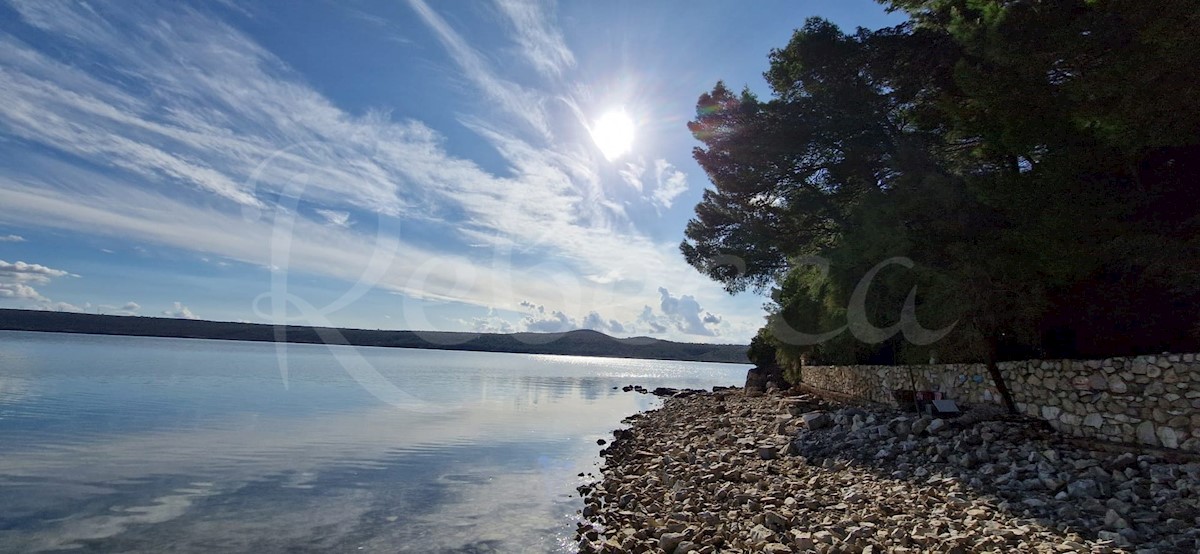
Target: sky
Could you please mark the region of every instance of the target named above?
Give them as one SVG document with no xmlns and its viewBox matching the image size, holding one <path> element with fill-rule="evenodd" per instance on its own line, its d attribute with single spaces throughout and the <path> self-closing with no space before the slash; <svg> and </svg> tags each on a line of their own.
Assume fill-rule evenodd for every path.
<svg viewBox="0 0 1200 554">
<path fill-rule="evenodd" d="M 646 336 L 691 342 L 745 343 L 763 323 L 763 295 L 730 294 L 686 264 L 678 250 L 684 228 L 709 181 L 690 155 L 697 143 L 687 130 L 698 96 L 719 81 L 768 95 L 762 76 L 771 49 L 782 47 L 807 17 L 822 16 L 847 29 L 896 25 L 902 17 L 866 0 L 719 2 L 430 2 L 419 0 L 268 2 L 57 2 L 49 0 L 0 0 L 0 307 L 359 328 L 490 332 L 596 330 L 618 336 Z"/>
</svg>

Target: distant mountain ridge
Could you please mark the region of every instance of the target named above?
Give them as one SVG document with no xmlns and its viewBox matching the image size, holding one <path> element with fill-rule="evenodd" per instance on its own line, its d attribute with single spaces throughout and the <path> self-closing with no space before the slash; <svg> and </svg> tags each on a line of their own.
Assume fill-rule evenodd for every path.
<svg viewBox="0 0 1200 554">
<path fill-rule="evenodd" d="M 525 333 L 503 334 L 432 331 L 402 331 L 329 328 L 287 325 L 280 328 L 273 325 L 133 316 L 120 316 L 10 309 L 0 309 L 0 330 L 8 330 L 91 334 L 275 342 L 278 333 L 288 343 L 321 343 L 365 346 L 539 354 L 548 354 L 737 363 L 748 363 L 746 345 L 682 343 L 645 337 L 617 338 L 593 330 L 580 330 L 558 333 Z"/>
</svg>

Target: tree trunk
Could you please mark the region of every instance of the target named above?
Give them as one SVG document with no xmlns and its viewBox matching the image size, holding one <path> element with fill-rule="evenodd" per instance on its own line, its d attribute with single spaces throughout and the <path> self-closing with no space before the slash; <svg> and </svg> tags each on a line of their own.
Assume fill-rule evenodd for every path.
<svg viewBox="0 0 1200 554">
<path fill-rule="evenodd" d="M 1005 381 L 997 366 L 997 355 L 998 347 L 996 338 L 989 338 L 988 341 L 986 365 L 989 373 L 1001 396 L 1007 409 L 1012 414 L 1017 414 L 1017 408 Z"/>
</svg>

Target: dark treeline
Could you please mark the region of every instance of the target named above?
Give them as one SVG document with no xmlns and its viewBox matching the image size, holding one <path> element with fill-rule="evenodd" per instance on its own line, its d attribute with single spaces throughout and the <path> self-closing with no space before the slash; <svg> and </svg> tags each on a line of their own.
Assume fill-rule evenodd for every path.
<svg viewBox="0 0 1200 554">
<path fill-rule="evenodd" d="M 701 143 L 694 155 L 714 184 L 697 207 L 681 248 L 689 263 L 733 291 L 772 290 L 769 322 L 755 342 L 778 347 L 781 357 L 827 363 L 880 363 L 980 361 L 1044 357 L 1082 358 L 1200 349 L 1200 2 L 1189 0 L 1063 0 L 1059 1 L 891 0 L 888 8 L 908 13 L 909 21 L 897 27 L 847 32 L 822 19 L 809 19 L 788 44 L 770 53 L 769 100 L 719 84 L 700 98 L 690 130 Z M 817 334 L 847 325 L 853 291 L 873 267 L 896 256 L 912 261 L 912 268 L 889 264 L 873 278 L 862 311 L 874 328 L 900 324 L 910 291 L 917 290 L 909 315 L 931 330 L 957 322 L 949 334 L 932 344 L 916 344 L 899 333 L 880 341 L 862 340 L 850 330 L 815 345 L 786 339 L 795 332 Z"/>
<path fill-rule="evenodd" d="M 746 346 L 682 343 L 643 337 L 619 339 L 595 331 L 581 330 L 562 333 L 522 333 L 508 334 L 348 329 L 190 320 L 165 318 L 117 316 L 22 310 L 0 309 L 0 330 L 14 330 L 138 336 L 302 343 L 515 353 L 593 356 L 693 361 L 746 363 Z"/>
</svg>

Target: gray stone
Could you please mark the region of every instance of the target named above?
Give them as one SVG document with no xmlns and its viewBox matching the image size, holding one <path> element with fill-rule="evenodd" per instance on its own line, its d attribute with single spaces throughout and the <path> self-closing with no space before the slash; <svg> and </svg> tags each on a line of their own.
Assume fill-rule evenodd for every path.
<svg viewBox="0 0 1200 554">
<path fill-rule="evenodd" d="M 795 399 L 785 399 L 780 402 L 786 413 L 794 417 L 799 416 L 803 413 L 803 409 L 809 404 L 803 400 Z"/>
<path fill-rule="evenodd" d="M 945 420 L 939 418 L 937 419 L 933 419 L 928 425 L 925 430 L 930 434 L 935 434 L 942 430 L 946 428 L 948 424 Z"/>
<path fill-rule="evenodd" d="M 810 430 L 818 430 L 830 426 L 832 422 L 827 412 L 817 411 L 802 414 L 800 417 L 806 427 Z"/>
<path fill-rule="evenodd" d="M 1144 444 L 1157 446 L 1159 442 L 1153 422 L 1147 420 L 1141 422 L 1136 428 L 1136 435 L 1138 441 Z"/>
<path fill-rule="evenodd" d="M 1178 434 L 1173 428 L 1164 426 L 1157 429 L 1156 432 L 1157 437 L 1164 447 L 1169 448 L 1178 448 L 1179 446 Z"/>
<path fill-rule="evenodd" d="M 1083 421 L 1083 425 L 1095 428 L 1099 428 L 1103 426 L 1104 418 L 1098 413 L 1093 413 L 1085 417 Z"/>
<path fill-rule="evenodd" d="M 665 533 L 659 537 L 659 547 L 661 548 L 666 552 L 671 553 L 675 552 L 677 548 L 687 537 L 687 535 L 683 533 Z"/>
<path fill-rule="evenodd" d="M 1108 469 L 1118 472 L 1137 464 L 1137 460 L 1136 455 L 1130 452 L 1126 452 L 1110 460 L 1107 465 Z"/>
<path fill-rule="evenodd" d="M 1113 509 L 1109 509 L 1106 514 L 1105 519 L 1105 526 L 1106 526 L 1112 529 L 1124 529 L 1129 527 L 1128 522 L 1123 518 Z"/>
<path fill-rule="evenodd" d="M 1060 408 L 1052 406 L 1043 406 L 1041 409 L 1041 413 L 1042 419 L 1049 421 L 1053 421 L 1057 420 L 1059 415 L 1061 412 Z"/>
<path fill-rule="evenodd" d="M 776 512 L 772 511 L 768 511 L 764 513 L 764 523 L 768 528 L 781 533 L 787 530 L 791 526 L 788 520 Z"/>
<path fill-rule="evenodd" d="M 774 537 L 774 533 L 769 529 L 761 524 L 757 524 L 748 532 L 749 538 L 757 542 L 762 542 L 767 541 Z"/>
<path fill-rule="evenodd" d="M 933 419 L 927 416 L 923 416 L 912 424 L 911 429 L 911 433 L 915 435 L 921 434 L 929 426 Z"/>
<path fill-rule="evenodd" d="M 1082 480 L 1073 481 L 1067 484 L 1067 492 L 1070 497 L 1079 499 L 1096 497 L 1100 492 L 1096 481 L 1092 479 L 1080 479 Z"/>
</svg>

